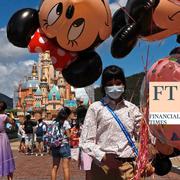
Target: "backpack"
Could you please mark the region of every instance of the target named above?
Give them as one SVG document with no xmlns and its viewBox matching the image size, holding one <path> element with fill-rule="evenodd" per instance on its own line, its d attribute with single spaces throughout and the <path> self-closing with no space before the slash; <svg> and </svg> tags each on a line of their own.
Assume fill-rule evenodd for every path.
<svg viewBox="0 0 180 180">
<path fill-rule="evenodd" d="M 29 121 L 28 120 L 25 124 L 25 132 L 26 134 L 30 134 L 33 133 L 33 127 L 31 122 Z"/>
<path fill-rule="evenodd" d="M 64 137 L 59 124 L 58 122 L 54 121 L 53 123 L 48 125 L 46 134 L 45 134 L 43 138 L 44 142 L 44 144 L 48 145 L 50 147 L 59 147 L 62 143 L 62 139 L 63 141 Z"/>
<path fill-rule="evenodd" d="M 43 130 L 43 127 L 44 125 L 47 126 L 46 123 L 42 122 L 42 124 L 40 126 L 38 123 L 38 126 L 36 130 L 36 136 L 39 137 L 43 136 L 46 132 Z M 47 129 L 47 128 L 46 127 L 46 129 Z"/>
</svg>

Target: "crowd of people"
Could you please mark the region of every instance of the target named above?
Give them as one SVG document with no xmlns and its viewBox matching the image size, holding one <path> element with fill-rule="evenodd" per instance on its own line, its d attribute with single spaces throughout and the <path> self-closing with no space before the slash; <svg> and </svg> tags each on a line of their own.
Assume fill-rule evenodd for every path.
<svg viewBox="0 0 180 180">
<path fill-rule="evenodd" d="M 52 180 L 57 178 L 57 171 L 59 167 L 60 159 L 62 159 L 62 163 L 64 175 L 65 180 L 70 180 L 70 168 L 71 148 L 79 148 L 79 140 L 83 122 L 87 109 L 87 107 L 83 105 L 79 105 L 76 110 L 71 111 L 71 109 L 67 107 L 62 107 L 55 118 L 51 120 L 48 124 L 42 116 L 42 111 L 36 111 L 33 115 L 33 120 L 31 114 L 26 113 L 25 120 L 20 122 L 18 129 L 19 145 L 19 151 L 27 155 L 43 156 L 46 154 L 51 154 L 53 158 L 53 163 L 51 177 L 52 175 Z M 15 166 L 13 157 L 8 138 L 6 134 L 6 123 L 10 123 L 13 126 L 15 126 L 15 121 L 11 118 L 6 115 L 5 110 L 8 107 L 4 101 L 0 101 L 0 107 L 2 115 L 0 113 L 0 134 L 1 142 L 2 144 L 2 138 L 7 138 L 5 139 L 8 143 L 7 142 L 8 146 L 3 147 L 9 149 L 9 154 L 4 157 L 3 152 L 0 148 L 0 159 L 8 158 L 8 162 L 7 164 L 3 161 L 2 167 L 0 167 L 0 176 L 7 176 L 9 180 L 13 180 L 13 173 Z M 49 147 L 44 138 L 48 132 L 48 128 L 54 123 L 52 122 L 56 122 L 60 128 L 60 131 L 63 137 L 60 147 Z M 4 170 L 4 166 L 9 168 L 9 163 L 13 167 L 10 169 Z M 9 161 L 9 158 L 13 161 Z M 5 137 L 1 137 L 3 135 Z"/>
<path fill-rule="evenodd" d="M 19 152 L 22 152 L 26 154 L 24 155 L 29 155 L 34 154 L 37 156 L 43 156 L 44 154 L 49 152 L 48 146 L 44 142 L 44 137 L 48 130 L 49 123 L 50 124 L 59 117 L 59 113 L 53 120 L 48 123 L 42 117 L 42 113 L 41 111 L 37 111 L 35 112 L 34 113 L 34 117 L 33 121 L 31 118 L 32 116 L 28 113 L 26 114 L 24 123 L 21 120 L 18 130 L 18 135 L 20 143 L 19 146 Z M 86 106 L 82 105 L 80 105 L 76 110 L 71 112 L 72 111 L 68 108 L 66 107 L 62 108 L 65 109 L 69 111 L 68 117 L 66 117 L 65 123 L 65 127 L 69 129 L 69 144 L 71 148 L 78 148 L 79 146 L 80 131 L 81 131 L 83 120 L 85 116 L 87 110 Z"/>
<path fill-rule="evenodd" d="M 20 137 L 19 151 L 24 152 L 25 155 L 34 154 L 37 156 L 42 156 L 46 153 L 50 153 L 52 156 L 51 180 L 57 180 L 57 173 L 61 160 L 64 176 L 64 180 L 70 180 L 70 165 L 71 153 L 73 148 L 78 148 L 79 150 L 78 160 L 79 168 L 86 172 L 86 180 L 98 180 L 102 179 L 107 180 L 111 179 L 116 180 L 124 179 L 125 180 L 133 179 L 135 172 L 135 160 L 137 156 L 137 149 L 135 143 L 135 139 L 138 139 L 139 133 L 139 128 L 142 115 L 138 107 L 125 99 L 126 85 L 126 80 L 123 70 L 119 67 L 114 65 L 105 68 L 102 75 L 101 88 L 103 98 L 99 101 L 92 103 L 88 108 L 81 104 L 77 107 L 76 111 L 73 111 L 67 107 L 62 107 L 49 125 L 44 120 L 40 111 L 34 113 L 34 120 L 31 119 L 31 115 L 27 114 L 24 122 L 20 124 L 18 133 Z M 6 116 L 5 112 L 6 106 L 2 100 L 0 103 L 0 160 L 3 162 L 0 168 L 0 176 L 7 176 L 8 180 L 12 180 L 15 167 L 13 157 L 8 139 L 4 129 L 5 122 L 10 122 L 13 126 L 13 121 Z"/>
</svg>

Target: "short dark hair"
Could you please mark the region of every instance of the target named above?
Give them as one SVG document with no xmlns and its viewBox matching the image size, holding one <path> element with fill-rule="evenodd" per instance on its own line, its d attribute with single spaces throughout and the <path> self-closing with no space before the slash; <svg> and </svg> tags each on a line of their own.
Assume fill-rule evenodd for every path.
<svg viewBox="0 0 180 180">
<path fill-rule="evenodd" d="M 64 107 L 61 109 L 60 110 L 56 118 L 56 120 L 66 120 L 71 113 L 71 111 L 68 107 Z"/>
<path fill-rule="evenodd" d="M 79 124 L 83 124 L 84 122 L 85 117 L 87 112 L 87 108 L 83 105 L 82 105 L 78 107 L 77 107 L 76 111 L 77 115 L 77 120 Z"/>
<path fill-rule="evenodd" d="M 41 114 L 41 116 L 43 112 L 41 111 L 43 110 L 36 110 L 36 112 L 35 110 L 33 114 L 35 115 L 36 114 Z"/>
<path fill-rule="evenodd" d="M 31 116 L 32 115 L 28 114 L 24 117 L 26 117 L 26 120 L 31 120 Z"/>
<path fill-rule="evenodd" d="M 2 101 L 0 101 L 0 111 L 5 111 L 3 110 L 7 109 L 7 105 L 6 102 Z"/>
<path fill-rule="evenodd" d="M 117 79 L 121 80 L 126 90 L 126 80 L 123 69 L 122 68 L 115 65 L 112 65 L 107 67 L 103 70 L 101 84 L 101 91 L 104 97 L 105 93 L 105 86 L 106 86 L 108 81 L 110 81 L 114 79 L 116 80 Z"/>
</svg>

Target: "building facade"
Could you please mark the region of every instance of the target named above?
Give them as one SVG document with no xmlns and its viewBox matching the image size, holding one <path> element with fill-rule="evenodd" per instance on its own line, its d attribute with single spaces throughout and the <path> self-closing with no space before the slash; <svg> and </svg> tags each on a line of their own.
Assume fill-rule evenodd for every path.
<svg viewBox="0 0 180 180">
<path fill-rule="evenodd" d="M 39 58 L 38 63 L 34 63 L 32 67 L 32 71 L 31 75 L 27 77 L 22 81 L 20 81 L 18 87 L 15 91 L 16 97 L 13 99 L 16 99 L 16 108 L 18 112 L 18 116 L 23 115 L 27 112 L 32 112 L 40 110 L 43 110 L 46 116 L 56 114 L 59 109 L 64 105 L 64 102 L 71 101 L 72 101 L 76 102 L 74 88 L 71 87 L 65 80 L 62 75 L 59 71 L 55 71 L 51 61 L 49 52 L 47 50 L 47 52 L 39 54 Z M 72 105 L 74 106 L 77 104 L 75 103 Z"/>
</svg>

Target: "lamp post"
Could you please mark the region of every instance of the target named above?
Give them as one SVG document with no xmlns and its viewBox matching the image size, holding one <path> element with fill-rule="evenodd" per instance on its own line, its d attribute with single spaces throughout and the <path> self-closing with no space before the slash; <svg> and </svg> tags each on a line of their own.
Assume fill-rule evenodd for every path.
<svg viewBox="0 0 180 180">
<path fill-rule="evenodd" d="M 25 116 L 26 106 L 26 102 L 24 98 L 23 104 L 24 114 L 24 118 Z"/>
</svg>

